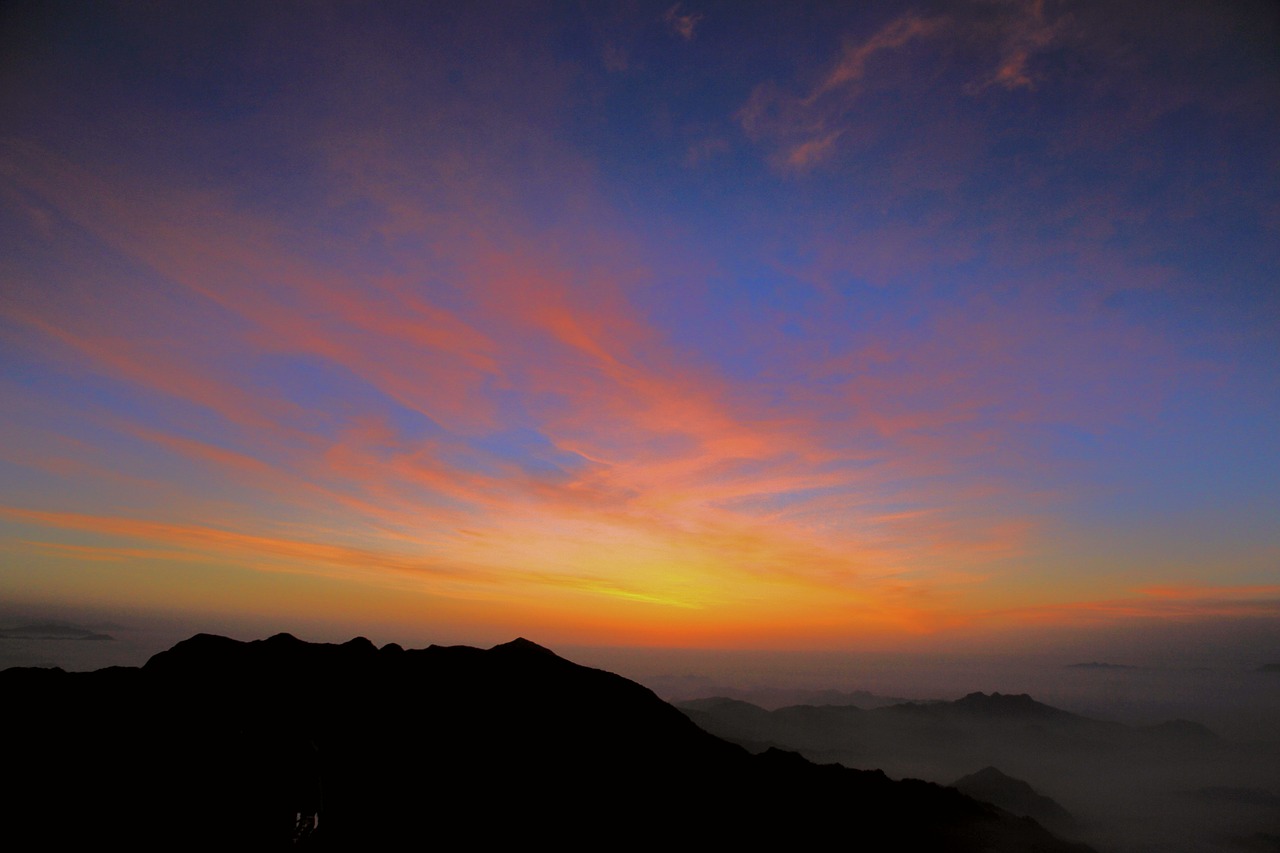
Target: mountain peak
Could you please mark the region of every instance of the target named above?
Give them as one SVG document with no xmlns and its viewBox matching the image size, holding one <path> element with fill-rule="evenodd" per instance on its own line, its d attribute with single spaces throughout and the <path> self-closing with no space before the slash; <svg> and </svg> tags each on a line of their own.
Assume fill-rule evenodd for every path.
<svg viewBox="0 0 1280 853">
<path fill-rule="evenodd" d="M 1027 783 L 1009 776 L 993 766 L 988 766 L 953 783 L 953 787 L 960 787 L 965 783 L 983 783 L 990 784 L 995 783 L 1010 784 L 1031 789 Z"/>
<path fill-rule="evenodd" d="M 341 645 L 345 649 L 361 652 L 377 652 L 377 646 L 370 640 L 363 636 L 357 636 Z"/>
<path fill-rule="evenodd" d="M 1057 802 L 1035 790 L 1028 782 L 1009 776 L 992 765 L 953 782 L 951 786 L 976 799 L 992 803 L 1016 815 L 1030 817 L 1057 832 L 1073 833 L 1075 819 Z"/>
<path fill-rule="evenodd" d="M 1069 713 L 1034 700 L 1029 694 L 1003 694 L 996 692 L 989 694 L 974 692 L 953 703 L 956 708 L 983 715 L 1006 715 L 1048 717 L 1058 717 L 1073 716 Z"/>
<path fill-rule="evenodd" d="M 431 803 L 434 822 L 445 835 L 469 832 L 481 824 L 497 847 L 516 846 L 531 834 L 554 833 L 569 850 L 603 847 L 622 826 L 635 846 L 655 847 L 677 834 L 720 847 L 816 846 L 852 821 L 875 848 L 1076 853 L 1034 823 L 1003 818 L 939 786 L 892 781 L 881 773 L 810 763 L 798 754 L 775 751 L 760 757 L 712 736 L 644 687 L 607 672 L 580 666 L 523 637 L 485 651 L 462 646 L 376 656 L 366 639 L 340 645 L 307 643 L 283 636 L 249 643 L 202 634 L 157 655 L 142 670 L 40 680 L 21 672 L 0 673 L 0 693 L 23 696 L 14 727 L 30 734 L 6 754 L 6 773 L 24 781 L 14 812 L 19 829 L 46 827 L 65 814 L 71 799 L 48 796 L 69 774 L 85 777 L 104 765 L 138 767 L 130 785 L 108 786 L 74 805 L 83 819 L 69 826 L 73 849 L 89 849 L 105 838 L 141 838 L 145 849 L 188 835 L 192 802 L 220 817 L 200 827 L 208 846 L 293 850 L 291 830 L 323 809 L 323 849 L 400 849 L 422 842 L 422 827 L 406 818 Z M 404 767 L 430 768 L 398 785 L 372 789 L 368 781 L 403 775 Z M 796 822 L 792 814 L 831 815 L 813 822 Z M 557 768 L 557 785 L 545 785 L 547 767 Z M 564 820 L 564 802 L 577 804 L 571 820 Z"/>
<path fill-rule="evenodd" d="M 523 637 L 519 637 L 511 641 L 491 647 L 490 651 L 506 654 L 533 654 L 560 658 L 553 651 Z"/>
</svg>

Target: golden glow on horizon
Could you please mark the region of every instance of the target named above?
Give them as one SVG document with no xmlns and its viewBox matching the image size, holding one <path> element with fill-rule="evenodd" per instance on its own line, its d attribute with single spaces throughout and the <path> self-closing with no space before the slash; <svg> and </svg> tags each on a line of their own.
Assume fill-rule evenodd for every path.
<svg viewBox="0 0 1280 853">
<path fill-rule="evenodd" d="M 538 39 L 496 31 L 461 5 L 437 28 L 435 4 L 362 8 L 360 28 L 303 15 L 317 48 L 265 50 L 275 26 L 217 3 L 177 22 L 149 7 L 107 4 L 31 40 L 58 50 L 19 52 L 0 72 L 9 126 L 0 142 L 0 364 L 0 598 L 249 612 L 429 622 L 593 643 L 798 647 L 1064 625 L 1280 615 L 1275 586 L 1277 485 L 1274 301 L 1259 284 L 1275 280 L 1274 192 L 1256 177 L 1272 162 L 1268 58 L 1237 39 L 1238 18 L 1202 12 L 1207 30 L 1170 22 L 1170 39 L 1124 35 L 1132 61 L 1118 78 L 1092 35 L 1120 38 L 1109 15 L 1027 2 L 993 16 L 961 4 L 927 17 L 909 8 L 834 7 L 821 34 L 799 17 L 774 34 L 770 6 L 742 7 L 741 39 L 762 31 L 760 69 L 714 78 L 749 54 L 710 16 L 669 29 L 647 12 L 550 10 Z M 248 41 L 191 67 L 185 27 L 208 16 Z M 138 24 L 158 38 L 129 43 L 96 16 Z M 1216 119 L 1183 138 L 1171 106 Z M 1164 89 L 1168 67 L 1189 68 L 1204 88 Z M 612 63 L 579 30 L 607 39 Z M 411 75 L 387 62 L 421 55 Z M 1185 156 L 1203 142 L 1223 160 Z"/>
<path fill-rule="evenodd" d="M 306 603 L 297 612 L 333 618 L 366 610 L 359 601 L 379 601 L 377 613 L 405 625 L 425 618 L 468 630 L 518 631 L 520 625 L 533 626 L 562 642 L 610 642 L 651 646 L 819 648 L 965 632 L 979 626 L 1065 627 L 1114 621 L 1271 615 L 1280 599 L 1280 585 L 1155 587 L 1128 591 L 1106 600 L 1047 603 L 992 612 L 974 595 L 939 596 L 937 590 L 890 579 L 850 587 L 815 583 L 811 575 L 735 573 L 708 554 L 703 564 L 617 559 L 603 572 L 601 554 L 625 555 L 644 543 L 635 535 L 584 541 L 582 525 L 561 529 L 559 538 L 536 538 L 527 530 L 495 551 L 484 547 L 454 556 L 451 570 L 442 563 L 377 552 L 186 525 L 159 524 L 123 518 L 0 508 L 0 516 L 15 524 L 108 537 L 98 545 L 19 540 L 20 547 L 44 554 L 44 569 L 68 561 L 131 563 L 136 567 L 98 588 L 97 597 L 120 604 L 145 600 L 176 609 L 200 609 L 258 597 L 259 577 L 282 598 Z M 182 563 L 219 567 L 217 584 L 182 584 Z M 526 557 L 522 570 L 510 570 L 508 561 L 518 552 Z"/>
</svg>

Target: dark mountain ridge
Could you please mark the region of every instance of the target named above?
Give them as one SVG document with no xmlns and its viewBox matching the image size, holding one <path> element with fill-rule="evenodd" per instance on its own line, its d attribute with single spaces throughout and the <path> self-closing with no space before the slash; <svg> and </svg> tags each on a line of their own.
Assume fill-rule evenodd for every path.
<svg viewBox="0 0 1280 853">
<path fill-rule="evenodd" d="M 541 839 L 568 849 L 668 844 L 817 844 L 835 837 L 856 837 L 864 846 L 965 851 L 1081 851 L 1039 827 L 949 789 L 918 781 L 893 782 L 882 773 L 813 764 L 798 755 L 774 750 L 756 756 L 703 731 L 648 690 L 611 673 L 580 667 L 523 638 L 485 651 L 468 647 L 378 648 L 362 637 L 343 644 L 311 644 L 285 634 L 249 643 L 199 634 L 154 657 L 143 667 L 70 674 L 59 670 L 15 669 L 0 673 L 0 691 L 14 737 L 5 774 L 18 783 L 6 823 L 13 837 L 47 838 L 49 849 L 86 849 L 123 841 L 133 848 L 375 850 L 435 844 L 526 845 Z"/>
</svg>

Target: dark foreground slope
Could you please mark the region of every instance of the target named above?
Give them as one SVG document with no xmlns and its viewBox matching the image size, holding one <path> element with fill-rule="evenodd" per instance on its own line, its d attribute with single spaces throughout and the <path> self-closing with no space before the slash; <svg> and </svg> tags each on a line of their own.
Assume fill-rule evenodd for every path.
<svg viewBox="0 0 1280 853">
<path fill-rule="evenodd" d="M 24 849 L 93 849 L 125 843 L 130 849 L 309 849 L 354 850 L 529 844 L 537 840 L 575 849 L 658 844 L 788 844 L 844 841 L 865 849 L 1075 851 L 1027 819 L 1017 819 L 949 789 L 920 782 L 893 782 L 880 773 L 811 764 L 797 755 L 774 751 L 756 756 L 707 734 L 644 688 L 611 673 L 579 667 L 523 639 L 484 651 L 467 647 L 377 648 L 361 638 L 342 645 L 307 644 L 285 634 L 249 644 L 200 634 L 151 659 L 145 667 L 70 674 L 57 670 L 7 670 L 0 677 L 8 734 L 4 836 L 24 841 Z M 297 839 L 298 815 L 318 814 L 317 828 Z"/>
</svg>

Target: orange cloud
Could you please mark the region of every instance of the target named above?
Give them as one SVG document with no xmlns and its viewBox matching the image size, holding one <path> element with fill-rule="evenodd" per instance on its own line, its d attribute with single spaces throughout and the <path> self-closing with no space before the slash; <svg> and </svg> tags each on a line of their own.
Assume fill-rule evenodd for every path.
<svg viewBox="0 0 1280 853">
<path fill-rule="evenodd" d="M 1052 626 L 1076 626 L 1104 623 L 1120 623 L 1134 620 L 1163 622 L 1176 621 L 1193 621 L 1220 618 L 1269 617 L 1280 616 L 1280 585 L 1211 586 L 1188 585 L 1172 587 L 1160 586 L 1137 589 L 1132 596 L 1092 601 L 1080 601 L 1019 608 L 988 614 L 992 621 L 1023 625 Z"/>
<path fill-rule="evenodd" d="M 218 307 L 202 340 L 127 334 L 129 319 L 107 314 L 90 323 L 37 301 L 5 304 L 6 314 L 106 375 L 213 412 L 229 426 L 183 415 L 161 428 L 122 412 L 95 422 L 183 460 L 203 478 L 247 502 L 241 510 L 210 500 L 186 505 L 177 521 L 166 501 L 176 484 L 137 493 L 132 518 L 10 509 L 9 517 L 56 528 L 122 536 L 274 573 L 331 573 L 376 584 L 413 584 L 455 601 L 535 598 L 542 613 L 623 608 L 633 623 L 652 618 L 682 637 L 701 619 L 710 638 L 752 624 L 782 626 L 785 614 L 804 613 L 812 636 L 861 636 L 874 629 L 928 634 L 970 618 L 1005 562 L 1025 554 L 1037 528 L 1033 500 L 1010 501 L 998 481 L 964 466 L 993 447 L 1011 453 L 1006 434 L 983 427 L 982 411 L 998 400 L 1035 400 L 1035 374 L 1010 389 L 980 386 L 992 363 L 1013 378 L 1039 334 L 1024 314 L 940 323 L 921 340 L 864 335 L 857 350 L 805 364 L 822 383 L 737 383 L 679 352 L 636 308 L 629 294 L 652 277 L 633 246 L 607 229 L 528 228 L 481 211 L 461 212 L 419 268 L 361 270 L 357 257 L 323 266 L 308 254 L 309 238 L 210 196 L 155 189 L 146 204 L 54 160 L 38 158 L 22 181 L 86 232 L 170 282 L 196 305 Z M 278 357 L 305 359 L 349 380 L 377 401 L 352 414 L 256 380 L 254 369 Z M 438 227 L 410 192 L 379 184 L 379 201 L 396 212 L 383 231 L 406 240 Z M 904 23 L 850 54 L 836 85 L 851 84 L 873 54 L 924 36 L 927 26 Z M 142 329 L 180 329 L 194 304 L 138 294 L 136 323 Z M 539 468 L 524 454 L 503 453 L 504 429 L 517 425 L 538 439 Z M 248 507 L 269 503 L 274 512 L 255 522 Z"/>
<path fill-rule="evenodd" d="M 971 586 L 972 564 L 1017 550 L 1017 526 L 967 525 L 929 513 L 886 513 L 881 506 L 892 470 L 868 472 L 828 444 L 827 427 L 799 409 L 781 410 L 677 354 L 631 305 L 625 290 L 646 275 L 625 248 L 564 233 L 560 249 L 492 221 L 482 235 L 459 227 L 440 259 L 466 287 L 447 309 L 411 274 L 357 276 L 319 267 L 301 254 L 278 252 L 279 228 L 236 211 L 217 198 L 157 193 L 145 206 L 91 180 L 84 185 L 53 162 L 26 175 L 28 184 L 101 240 L 225 311 L 227 336 L 212 351 L 114 334 L 112 324 L 82 325 L 42 308 L 13 308 L 9 314 L 114 378 L 211 410 L 240 430 L 210 441 L 219 431 L 196 421 L 161 430 L 118 415 L 109 427 L 179 457 L 221 485 L 312 514 L 305 527 L 265 518 L 272 530 L 246 531 L 244 514 L 205 502 L 201 522 L 174 521 L 157 489 L 147 518 L 10 509 L 4 514 L 23 522 L 153 543 L 158 549 L 290 574 L 331 573 L 375 584 L 413 582 L 438 595 L 494 601 L 530 595 L 554 610 L 556 595 L 570 595 L 580 612 L 608 606 L 687 614 L 660 620 L 685 637 L 696 615 L 713 634 L 782 612 L 827 613 L 828 624 L 862 632 L 873 624 L 920 632 L 940 623 L 945 591 L 923 596 L 923 587 Z M 413 436 L 375 412 L 347 419 L 233 379 L 235 368 L 275 354 L 316 358 L 441 425 L 439 432 Z M 494 426 L 503 394 L 561 463 L 539 474 L 476 444 Z M 151 328 L 181 324 L 183 305 L 141 303 Z M 413 232 L 412 201 L 384 188 L 384 199 L 407 212 L 403 233 Z M 834 526 L 823 512 L 838 504 L 845 522 Z M 909 428 L 903 423 L 880 429 L 893 435 Z"/>
</svg>

